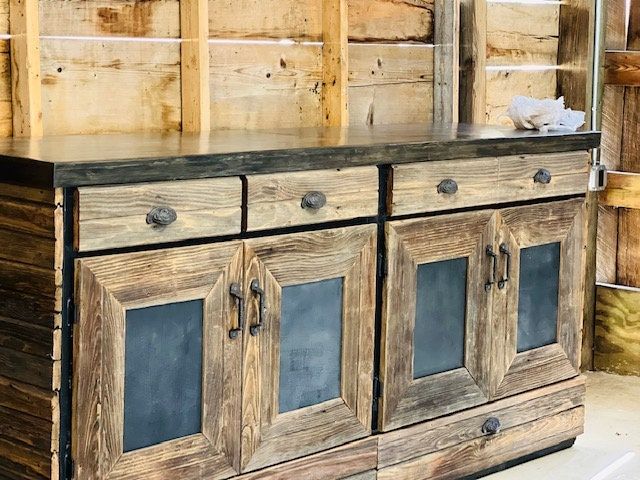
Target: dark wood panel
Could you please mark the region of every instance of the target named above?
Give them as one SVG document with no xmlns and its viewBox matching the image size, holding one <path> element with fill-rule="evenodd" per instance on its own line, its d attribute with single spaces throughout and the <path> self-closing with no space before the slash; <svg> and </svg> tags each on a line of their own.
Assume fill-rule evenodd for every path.
<svg viewBox="0 0 640 480">
<path fill-rule="evenodd" d="M 605 57 L 605 65 L 606 73 L 604 82 L 609 85 L 632 86 L 640 86 L 640 51 L 607 51 Z"/>
</svg>

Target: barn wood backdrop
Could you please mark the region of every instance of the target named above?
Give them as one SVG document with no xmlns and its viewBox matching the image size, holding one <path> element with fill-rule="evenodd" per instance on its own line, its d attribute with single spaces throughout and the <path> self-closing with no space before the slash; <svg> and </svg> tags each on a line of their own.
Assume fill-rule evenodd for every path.
<svg viewBox="0 0 640 480">
<path fill-rule="evenodd" d="M 396 123 L 438 121 L 505 122 L 500 117 L 514 94 L 550 97 L 564 94 L 570 107 L 589 111 L 594 0 L 531 1 L 431 0 L 0 0 L 0 136 L 27 136 L 173 130 L 194 132 L 217 128 L 245 128 Z M 14 284 L 11 292 L 0 290 L 5 301 L 0 310 L 0 459 L 0 471 L 25 479 L 58 478 L 59 420 L 61 296 L 59 287 L 43 297 L 35 284 Z M 26 269 L 48 285 L 61 284 L 61 195 L 34 190 L 28 197 L 6 190 L 0 192 L 3 245 L 0 260 L 6 281 L 12 281 L 11 255 L 18 255 Z M 38 248 L 15 251 L 18 238 L 30 245 L 57 243 L 45 256 L 29 254 Z M 32 298 L 30 311 L 11 307 L 16 295 Z M 593 336 L 585 335 L 589 358 Z"/>
</svg>

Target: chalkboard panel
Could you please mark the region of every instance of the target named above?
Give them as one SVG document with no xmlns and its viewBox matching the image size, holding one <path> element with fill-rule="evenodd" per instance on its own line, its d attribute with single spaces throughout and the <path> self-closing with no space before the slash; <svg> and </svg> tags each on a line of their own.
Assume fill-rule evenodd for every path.
<svg viewBox="0 0 640 480">
<path fill-rule="evenodd" d="M 343 278 L 285 287 L 282 290 L 282 301 L 280 343 L 279 408 L 280 413 L 298 409 L 340 397 L 341 365 Z"/>
<path fill-rule="evenodd" d="M 464 365 L 466 303 L 467 258 L 460 258 L 419 265 L 417 271 L 417 291 L 416 318 L 414 332 L 414 360 L 413 367 L 415 379 L 458 368 Z"/>
<path fill-rule="evenodd" d="M 131 310 L 127 311 L 125 342 L 124 451 L 130 451 L 200 432 L 201 428 L 202 362 L 203 301 L 191 301 Z"/>
<path fill-rule="evenodd" d="M 554 243 L 522 249 L 520 255 L 520 268 L 518 314 L 517 350 L 521 352 L 555 343 L 557 338 L 557 330 L 560 254 L 560 243 Z"/>
</svg>

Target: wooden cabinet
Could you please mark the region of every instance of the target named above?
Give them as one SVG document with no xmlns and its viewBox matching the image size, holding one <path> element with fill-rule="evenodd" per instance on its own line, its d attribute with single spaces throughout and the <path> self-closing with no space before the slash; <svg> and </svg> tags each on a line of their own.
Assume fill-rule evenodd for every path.
<svg viewBox="0 0 640 480">
<path fill-rule="evenodd" d="M 381 430 L 389 430 L 570 378 L 578 374 L 582 305 L 584 257 L 584 201 L 577 199 L 537 205 L 390 222 L 386 227 L 388 262 L 384 293 L 381 376 L 384 387 L 380 425 Z"/>
<path fill-rule="evenodd" d="M 375 298 L 376 226 L 370 225 L 211 245 L 82 259 L 77 261 L 77 295 L 79 312 L 75 340 L 73 443 L 77 479 L 137 478 L 141 475 L 194 479 L 224 478 L 338 446 L 370 434 L 371 424 Z"/>
</svg>

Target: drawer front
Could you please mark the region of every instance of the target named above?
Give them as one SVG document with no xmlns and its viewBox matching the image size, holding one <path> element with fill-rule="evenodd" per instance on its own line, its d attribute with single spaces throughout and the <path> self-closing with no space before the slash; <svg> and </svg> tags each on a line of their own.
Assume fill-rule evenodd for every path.
<svg viewBox="0 0 640 480">
<path fill-rule="evenodd" d="M 76 246 L 81 251 L 86 251 L 170 242 L 203 237 L 237 234 L 241 231 L 242 201 L 242 185 L 239 178 L 227 178 L 151 183 L 143 184 L 97 187 L 82 187 L 78 189 Z"/>
<path fill-rule="evenodd" d="M 377 215 L 378 205 L 378 171 L 376 167 L 356 168 L 248 176 L 248 215 L 247 224 L 248 230 L 257 230 L 318 223 Z"/>
<path fill-rule="evenodd" d="M 589 170 L 589 154 L 585 152 L 570 153 L 498 157 L 467 160 L 453 160 L 393 166 L 393 187 L 390 208 L 392 216 L 453 209 L 582 193 L 587 191 Z"/>
</svg>

